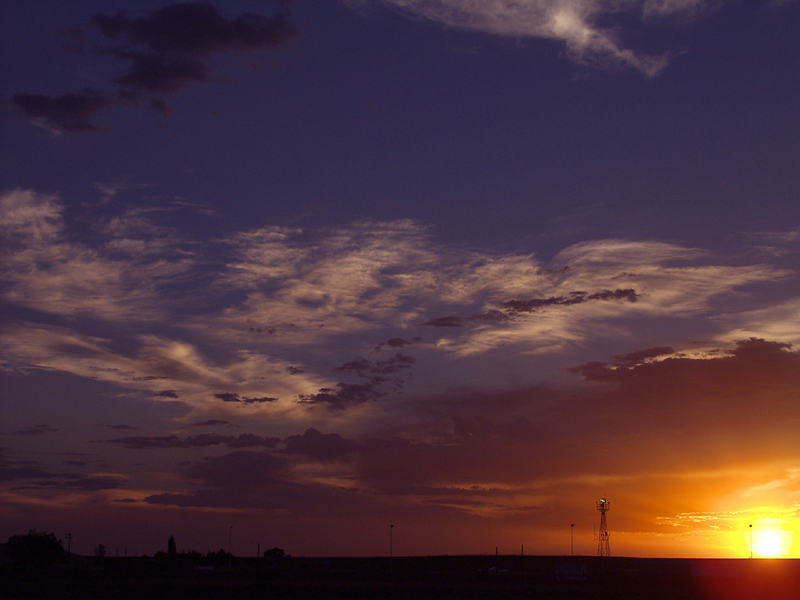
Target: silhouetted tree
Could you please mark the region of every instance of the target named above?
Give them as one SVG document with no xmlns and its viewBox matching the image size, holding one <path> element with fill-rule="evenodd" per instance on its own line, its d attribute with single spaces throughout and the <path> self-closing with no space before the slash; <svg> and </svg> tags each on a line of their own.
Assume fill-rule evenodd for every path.
<svg viewBox="0 0 800 600">
<path fill-rule="evenodd" d="M 188 561 L 193 564 L 198 564 L 202 562 L 203 558 L 202 554 L 195 550 L 190 550 L 181 553 L 180 556 Z"/>
<path fill-rule="evenodd" d="M 219 565 L 223 565 L 228 563 L 228 552 L 221 548 L 218 552 L 209 551 L 205 558 L 209 559 L 213 564 Z"/>
<path fill-rule="evenodd" d="M 99 544 L 94 550 L 95 562 L 99 564 L 103 563 L 106 556 L 106 549 L 103 544 Z"/>
<path fill-rule="evenodd" d="M 276 547 L 269 550 L 265 550 L 262 555 L 266 558 L 281 558 L 285 557 L 285 553 L 283 549 Z"/>
<path fill-rule="evenodd" d="M 56 539 L 53 533 L 41 532 L 31 529 L 28 533 L 11 536 L 6 543 L 6 551 L 16 566 L 24 568 L 51 566 L 64 558 L 65 554 L 61 541 Z"/>
<path fill-rule="evenodd" d="M 168 542 L 168 555 L 172 558 L 177 558 L 177 550 L 175 541 L 174 536 L 170 535 Z"/>
</svg>

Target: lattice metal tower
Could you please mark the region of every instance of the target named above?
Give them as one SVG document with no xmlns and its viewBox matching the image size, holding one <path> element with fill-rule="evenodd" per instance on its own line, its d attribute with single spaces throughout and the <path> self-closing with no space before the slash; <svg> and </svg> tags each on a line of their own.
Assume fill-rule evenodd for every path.
<svg viewBox="0 0 800 600">
<path fill-rule="evenodd" d="M 598 547 L 597 556 L 610 556 L 609 539 L 609 534 L 606 517 L 606 514 L 610 508 L 610 503 L 605 498 L 601 498 L 596 504 L 597 508 L 601 515 L 599 531 L 597 535 L 598 543 Z"/>
</svg>

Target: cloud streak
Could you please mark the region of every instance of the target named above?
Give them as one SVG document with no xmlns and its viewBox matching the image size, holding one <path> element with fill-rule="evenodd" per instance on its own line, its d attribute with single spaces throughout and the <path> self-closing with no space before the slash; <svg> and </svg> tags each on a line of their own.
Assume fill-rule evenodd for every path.
<svg viewBox="0 0 800 600">
<path fill-rule="evenodd" d="M 106 443 L 117 444 L 130 449 L 198 448 L 203 448 L 219 446 L 224 446 L 232 449 L 256 447 L 274 448 L 280 440 L 276 438 L 272 438 L 250 434 L 241 434 L 237 436 L 228 436 L 217 434 L 201 434 L 196 436 L 181 437 L 176 435 L 164 436 L 136 436 L 108 439 Z"/>
<path fill-rule="evenodd" d="M 651 25 L 656 21 L 669 17 L 695 18 L 701 13 L 712 10 L 718 3 L 706 0 L 668 1 L 642 0 L 626 0 L 611 2 L 600 0 L 524 0 L 350 0 L 351 5 L 381 4 L 411 15 L 451 27 L 513 38 L 536 38 L 560 41 L 564 45 L 570 58 L 580 63 L 604 66 L 621 66 L 635 69 L 649 77 L 657 76 L 668 64 L 668 51 L 655 55 L 640 52 L 627 47 L 622 39 L 626 29 L 617 25 L 632 15 L 640 19 L 640 26 Z"/>
</svg>

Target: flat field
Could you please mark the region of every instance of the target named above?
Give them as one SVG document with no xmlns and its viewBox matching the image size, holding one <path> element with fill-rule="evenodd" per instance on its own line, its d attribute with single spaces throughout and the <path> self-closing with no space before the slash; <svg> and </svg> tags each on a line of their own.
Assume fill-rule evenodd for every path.
<svg viewBox="0 0 800 600">
<path fill-rule="evenodd" d="M 366 558 L 328 558 L 234 559 L 231 566 L 192 564 L 179 558 L 169 561 L 146 558 L 109 558 L 98 564 L 89 559 L 74 558 L 71 566 L 39 571 L 4 569 L 0 575 L 0 599 L 5 600 L 269 600 L 298 599 L 309 600 L 550 600 L 586 599 L 643 600 L 738 600 L 743 599 L 796 600 L 800 599 L 800 561 L 761 559 L 642 559 L 626 558 L 511 556 L 438 556 L 428 557 Z"/>
</svg>

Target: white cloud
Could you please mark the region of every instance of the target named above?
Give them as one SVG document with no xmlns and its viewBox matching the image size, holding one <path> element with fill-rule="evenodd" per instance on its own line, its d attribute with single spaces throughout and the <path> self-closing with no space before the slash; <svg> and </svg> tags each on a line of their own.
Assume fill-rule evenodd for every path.
<svg viewBox="0 0 800 600">
<path fill-rule="evenodd" d="M 143 335 L 125 345 L 134 346 L 127 354 L 115 348 L 115 340 L 81 334 L 64 327 L 21 325 L 12 325 L 4 328 L 0 334 L 0 350 L 6 370 L 48 369 L 69 373 L 84 378 L 113 384 L 123 389 L 143 394 L 157 400 L 179 400 L 195 410 L 221 413 L 227 411 L 256 413 L 267 408 L 272 416 L 281 415 L 285 418 L 300 411 L 289 400 L 300 394 L 315 393 L 327 381 L 304 373 L 292 374 L 288 373 L 289 362 L 252 351 L 240 351 L 224 359 L 212 360 L 191 343 L 150 335 Z M 284 401 L 246 404 L 222 402 L 215 394 L 234 394 L 243 398 L 278 398 Z M 166 390 L 171 391 L 169 395 L 159 394 Z"/>
<path fill-rule="evenodd" d="M 60 235 L 62 229 L 61 216 L 63 207 L 56 195 L 38 194 L 34 191 L 17 189 L 13 191 L 0 195 L 0 231 L 6 244 L 13 243 L 24 245 L 36 245 L 49 243 Z"/>
<path fill-rule="evenodd" d="M 573 59 L 586 63 L 609 63 L 632 67 L 649 76 L 657 75 L 667 64 L 666 54 L 657 56 L 640 53 L 625 47 L 620 40 L 620 27 L 612 25 L 615 19 L 626 14 L 637 14 L 645 21 L 678 15 L 691 18 L 720 4 L 722 0 L 348 0 L 352 7 L 376 2 L 431 21 L 458 28 L 483 32 L 506 37 L 551 39 L 563 42 Z"/>
<path fill-rule="evenodd" d="M 557 303 L 543 305 L 528 313 L 516 314 L 507 322 L 476 327 L 441 341 L 439 346 L 464 354 L 482 353 L 504 345 L 518 345 L 530 352 L 558 352 L 598 337 L 626 335 L 635 319 L 674 319 L 713 314 L 713 302 L 732 296 L 737 289 L 757 283 L 785 280 L 789 272 L 766 265 L 725 266 L 710 264 L 697 264 L 701 260 L 707 263 L 710 258 L 706 252 L 658 242 L 627 242 L 623 240 L 599 240 L 577 244 L 564 250 L 553 260 L 554 268 L 549 279 L 541 278 L 524 295 L 513 298 L 519 300 L 568 298 L 576 292 L 595 294 L 608 290 L 632 290 L 637 294 L 635 303 L 626 299 L 589 301 L 568 305 Z M 502 310 L 504 305 L 488 303 L 486 309 Z"/>
<path fill-rule="evenodd" d="M 753 337 L 800 345 L 800 299 L 794 298 L 766 307 L 731 315 L 724 315 L 718 319 L 729 328 L 725 333 L 719 336 L 720 341 L 728 343 Z"/>
<path fill-rule="evenodd" d="M 178 276 L 187 272 L 193 265 L 193 259 L 187 254 L 173 251 L 173 237 L 163 228 L 146 227 L 143 221 L 137 224 L 139 231 L 134 234 L 131 219 L 120 218 L 109 221 L 105 236 L 95 248 L 74 239 L 63 217 L 63 205 L 57 196 L 38 194 L 32 191 L 17 190 L 0 196 L 0 229 L 6 242 L 0 255 L 0 265 L 6 285 L 2 297 L 11 304 L 59 315 L 80 315 L 106 319 L 151 319 L 163 314 L 163 288 L 175 284 Z"/>
</svg>

